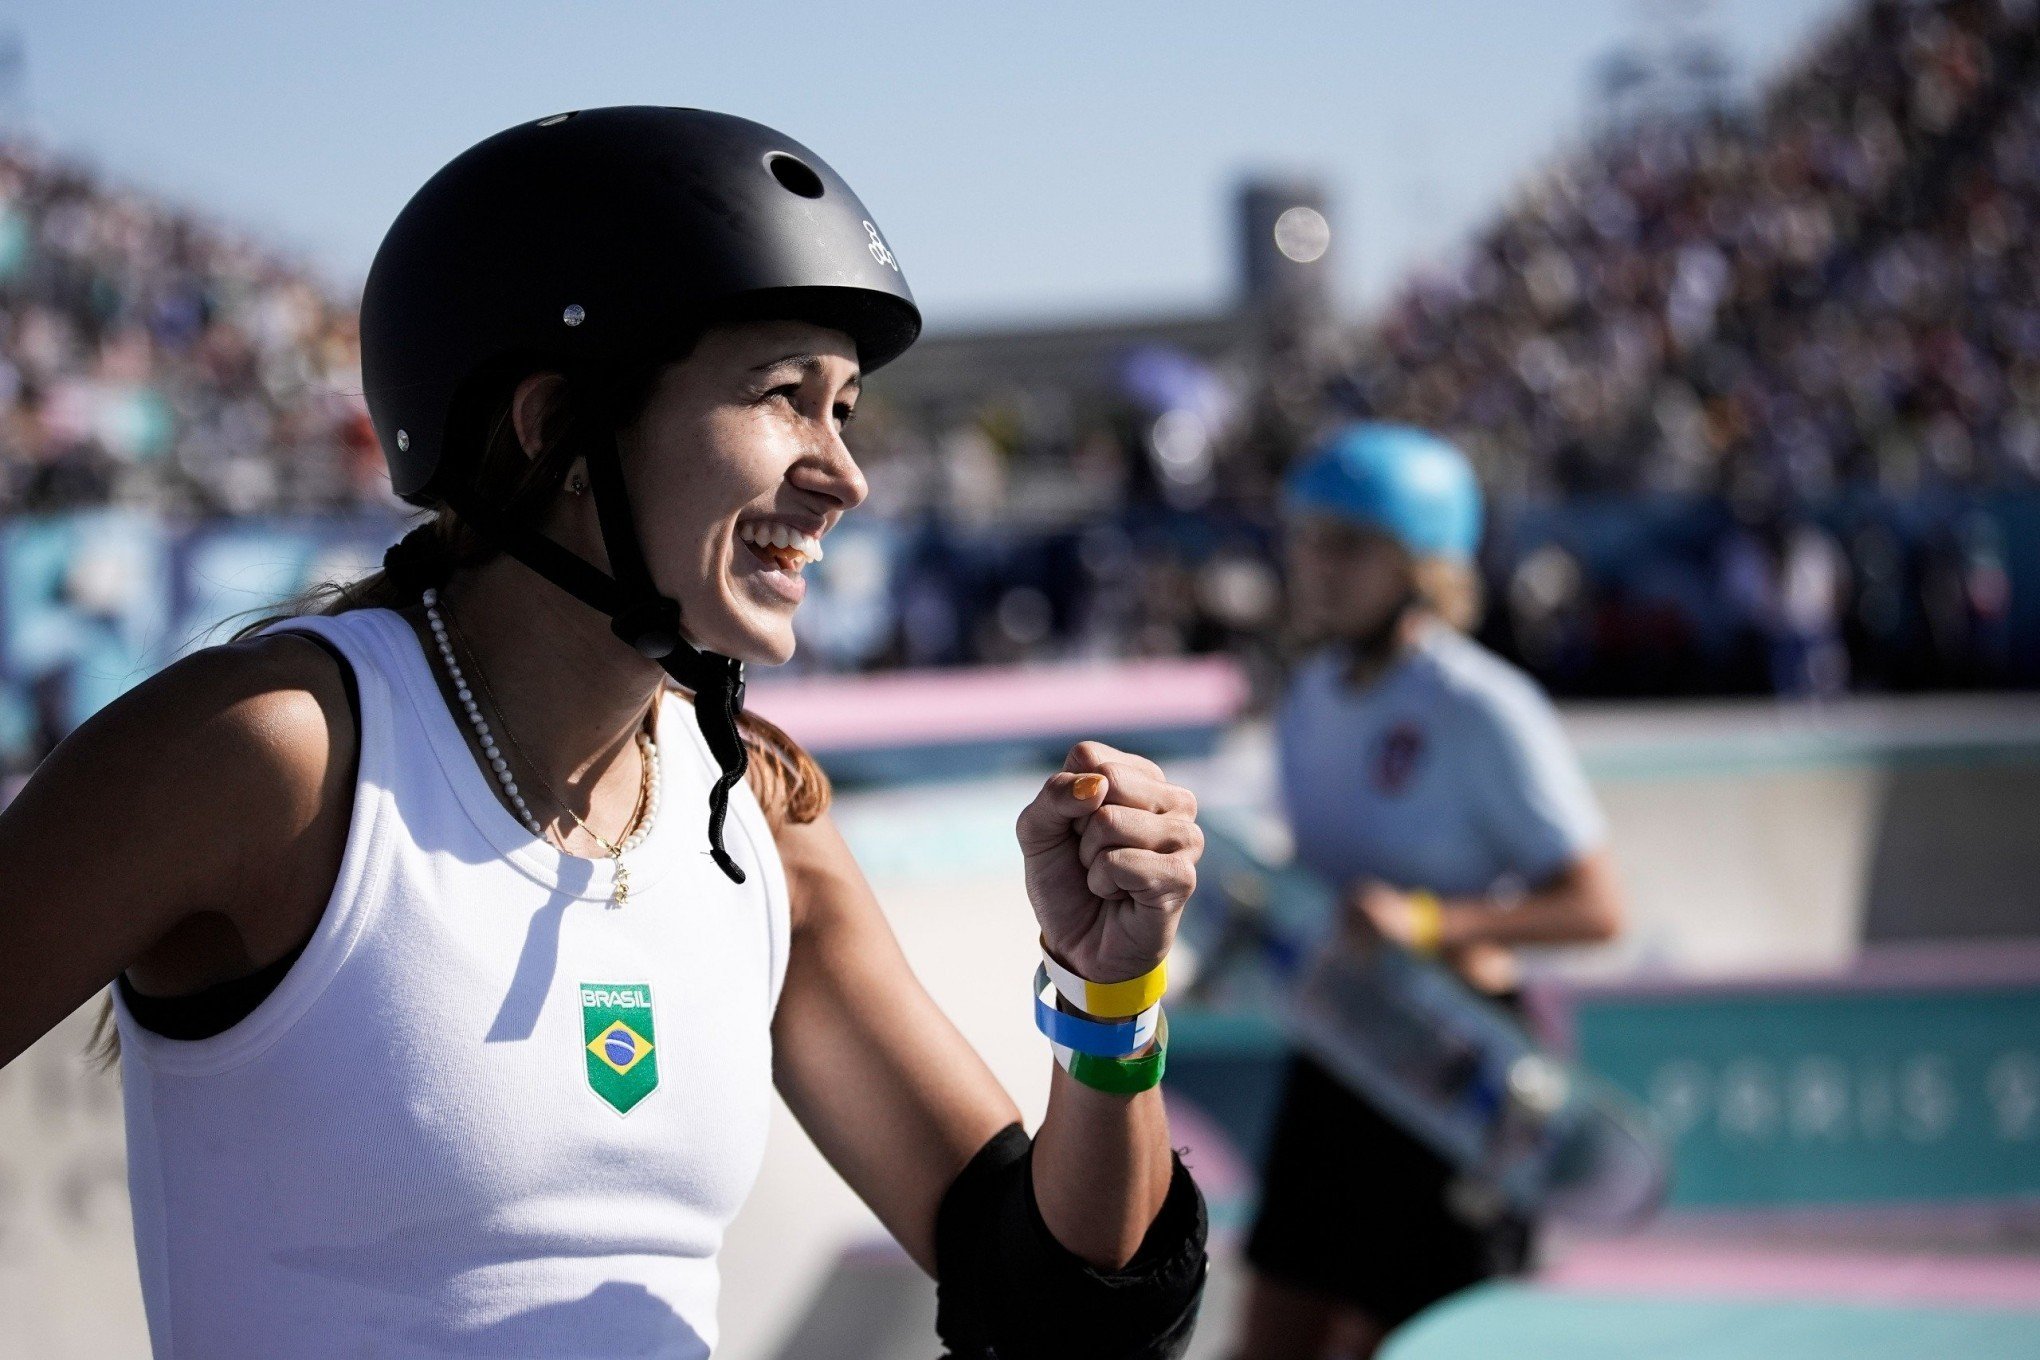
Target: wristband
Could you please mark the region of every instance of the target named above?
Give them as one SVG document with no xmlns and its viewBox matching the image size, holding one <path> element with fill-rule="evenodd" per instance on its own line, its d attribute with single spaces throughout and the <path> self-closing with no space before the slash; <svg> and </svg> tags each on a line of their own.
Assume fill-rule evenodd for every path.
<svg viewBox="0 0 2040 1360">
<path fill-rule="evenodd" d="M 1133 1095 L 1152 1088 L 1160 1083 L 1165 1071 L 1168 1028 L 1165 1014 L 1159 1018 L 1153 1052 L 1134 1058 L 1105 1058 L 1077 1051 L 1060 1044 L 1054 1045 L 1055 1056 L 1058 1063 L 1073 1079 L 1093 1089 L 1112 1094 Z"/>
<path fill-rule="evenodd" d="M 1426 890 L 1416 890 L 1407 895 L 1411 908 L 1411 929 L 1410 948 L 1419 954 L 1434 955 L 1439 951 L 1443 932 L 1443 908 L 1436 895 Z"/>
<path fill-rule="evenodd" d="M 1044 936 L 1041 941 L 1043 965 L 1060 995 L 1078 1009 L 1090 1015 L 1110 1019 L 1119 1019 L 1138 1015 L 1157 1003 L 1166 991 L 1166 959 L 1139 977 L 1116 982 L 1100 983 L 1082 978 L 1051 957 Z"/>
<path fill-rule="evenodd" d="M 1159 1003 L 1128 1019 L 1106 1022 L 1087 1019 L 1058 1010 L 1054 1004 L 1055 990 L 1045 967 L 1038 967 L 1034 978 L 1036 1023 L 1041 1032 L 1053 1042 L 1081 1052 L 1109 1058 L 1136 1053 L 1153 1039 L 1160 1012 Z"/>
</svg>

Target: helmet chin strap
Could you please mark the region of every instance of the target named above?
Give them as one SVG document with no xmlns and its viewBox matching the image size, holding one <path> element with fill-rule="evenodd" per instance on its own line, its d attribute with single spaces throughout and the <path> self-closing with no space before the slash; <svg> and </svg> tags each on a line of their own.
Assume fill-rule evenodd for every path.
<svg viewBox="0 0 2040 1360">
<path fill-rule="evenodd" d="M 465 488 L 444 492 L 444 498 L 465 520 L 525 566 L 609 618 L 613 633 L 647 658 L 659 661 L 666 673 L 694 694 L 694 718 L 722 772 L 709 794 L 709 846 L 714 863 L 735 883 L 744 883 L 746 874 L 725 849 L 722 836 L 731 792 L 747 770 L 749 756 L 738 727 L 745 689 L 742 661 L 697 649 L 682 636 L 679 603 L 657 591 L 643 556 L 613 431 L 598 435 L 584 454 L 604 545 L 614 575 L 607 575 L 527 524 L 516 522 Z"/>
</svg>

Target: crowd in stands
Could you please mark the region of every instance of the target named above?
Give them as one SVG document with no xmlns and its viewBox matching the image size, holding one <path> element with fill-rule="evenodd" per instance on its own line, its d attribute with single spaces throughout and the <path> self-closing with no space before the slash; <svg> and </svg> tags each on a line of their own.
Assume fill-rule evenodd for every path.
<svg viewBox="0 0 2040 1360">
<path fill-rule="evenodd" d="M 2035 79 L 2036 15 L 2025 2 L 1877 3 L 1856 10 L 1753 110 L 1631 125 L 1556 166 L 1479 241 L 1461 266 L 1412 288 L 1356 354 L 1348 377 L 1362 400 L 1381 413 L 1448 430 L 1481 454 L 1493 484 L 1528 494 L 1658 490 L 1817 497 L 1849 482 L 1906 492 L 1926 483 L 1999 484 L 2040 478 L 2040 252 L 2032 229 L 2040 207 L 2040 85 Z"/>
<path fill-rule="evenodd" d="M 1237 392 L 1238 425 L 1197 450 L 1207 485 L 1184 485 L 1152 411 L 1095 412 L 1084 429 L 1054 411 L 1051 459 L 1006 411 L 963 429 L 917 430 L 884 411 L 882 382 L 855 438 L 875 485 L 865 552 L 832 553 L 807 664 L 852 668 L 1264 648 L 1278 603 L 1268 477 L 1227 477 L 1227 460 L 1276 469 L 1315 422 L 1362 414 L 1443 430 L 1473 454 L 1496 509 L 1487 549 L 1489 640 L 1568 693 L 1797 692 L 2040 679 L 2040 643 L 2015 639 L 2019 533 L 2000 508 L 2040 486 L 2040 15 L 2033 0 L 1869 0 L 1846 11 L 1756 104 L 1625 120 L 1553 164 L 1446 269 L 1417 277 L 1385 312 L 1320 349 L 1303 392 L 1295 366 Z M 361 400 L 353 314 L 303 267 L 20 143 L 0 143 L 0 515 L 105 503 L 155 505 L 182 516 L 394 509 Z M 1012 513 L 1033 459 L 1033 482 L 1088 502 L 1061 520 Z"/>
<path fill-rule="evenodd" d="M 1753 686 L 1827 693 L 1858 677 L 1886 680 L 1908 650 L 1954 648 L 1953 673 L 2002 671 L 1966 639 L 2001 635 L 2007 608 L 2005 531 L 1970 505 L 1975 493 L 2028 491 L 2040 483 L 2040 20 L 2026 0 L 1879 1 L 1851 10 L 1754 109 L 1631 124 L 1559 164 L 1477 241 L 1456 268 L 1412 285 L 1383 323 L 1360 336 L 1339 385 L 1349 405 L 1450 432 L 1477 456 L 1488 484 L 1514 504 L 1677 493 L 1727 507 L 1699 570 L 1714 576 L 1704 601 L 1672 612 L 1698 652 L 1712 613 L 1737 613 L 1774 645 Z M 1590 580 L 1524 556 L 1496 574 L 1508 602 L 1541 613 L 1555 579 Z M 1564 604 L 1576 617 L 1620 615 L 1638 564 L 1624 562 L 1593 598 Z M 1677 671 L 1683 659 L 1656 639 L 1657 657 Z"/>
<path fill-rule="evenodd" d="M 49 153 L 28 139 L 0 141 L 0 515 L 111 503 L 151 506 L 193 515 L 335 510 L 386 501 L 388 494 L 360 391 L 354 310 L 299 264 L 277 256 L 216 221 L 168 206 L 159 197 L 110 184 L 89 168 Z"/>
</svg>

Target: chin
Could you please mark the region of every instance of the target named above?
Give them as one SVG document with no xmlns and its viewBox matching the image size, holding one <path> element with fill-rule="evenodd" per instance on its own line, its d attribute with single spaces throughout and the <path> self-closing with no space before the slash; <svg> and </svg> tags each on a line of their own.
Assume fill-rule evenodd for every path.
<svg viewBox="0 0 2040 1360">
<path fill-rule="evenodd" d="M 702 649 L 736 659 L 748 665 L 776 666 L 784 664 L 795 654 L 796 640 L 790 619 L 780 623 L 763 623 L 731 620 L 697 643 Z"/>
<path fill-rule="evenodd" d="M 777 666 L 786 664 L 796 652 L 796 644 L 790 630 L 784 640 L 774 639 L 769 643 L 754 647 L 740 657 L 747 665 Z"/>
</svg>

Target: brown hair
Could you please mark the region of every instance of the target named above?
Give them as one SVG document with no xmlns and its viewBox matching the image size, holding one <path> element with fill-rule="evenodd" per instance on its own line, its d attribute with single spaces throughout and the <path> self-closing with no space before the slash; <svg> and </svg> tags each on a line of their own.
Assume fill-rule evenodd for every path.
<svg viewBox="0 0 2040 1360">
<path fill-rule="evenodd" d="M 596 415 L 566 386 L 541 412 L 539 453 L 527 457 L 515 431 L 510 401 L 524 373 L 487 384 L 486 420 L 469 424 L 469 434 L 486 429 L 475 476 L 479 492 L 531 523 L 555 497 Z M 833 792 L 827 774 L 801 745 L 776 725 L 748 711 L 739 716 L 739 729 L 750 756 L 746 776 L 772 830 L 813 821 L 829 808 Z M 378 570 L 351 582 L 321 582 L 234 632 L 232 640 L 248 638 L 283 620 L 311 615 L 330 616 L 360 609 L 406 607 L 419 603 L 419 588 Z M 442 502 L 433 507 L 430 528 L 451 569 L 478 566 L 498 551 Z M 616 388 L 611 407 L 616 429 L 634 424 L 650 401 L 665 365 L 685 357 L 692 343 L 632 371 Z M 88 1055 L 110 1066 L 119 1059 L 119 1041 L 110 998 L 103 1002 L 87 1046 Z M 462 435 L 458 413 L 448 443 Z"/>
</svg>

